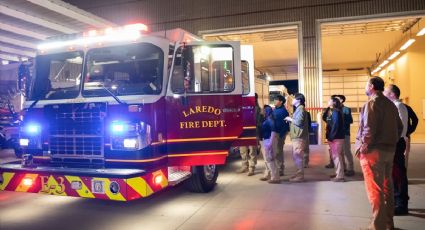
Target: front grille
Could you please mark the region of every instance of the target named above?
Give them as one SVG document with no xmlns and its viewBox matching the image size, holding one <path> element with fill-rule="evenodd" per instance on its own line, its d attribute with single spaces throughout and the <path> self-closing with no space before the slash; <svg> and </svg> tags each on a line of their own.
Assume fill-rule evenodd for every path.
<svg viewBox="0 0 425 230">
<path fill-rule="evenodd" d="M 89 103 L 85 104 L 61 105 L 52 106 L 51 110 L 48 110 L 50 114 L 49 125 L 49 148 L 51 156 L 55 158 L 59 157 L 64 158 L 103 158 L 104 123 L 104 119 L 106 112 L 106 105 L 99 103 Z"/>
</svg>

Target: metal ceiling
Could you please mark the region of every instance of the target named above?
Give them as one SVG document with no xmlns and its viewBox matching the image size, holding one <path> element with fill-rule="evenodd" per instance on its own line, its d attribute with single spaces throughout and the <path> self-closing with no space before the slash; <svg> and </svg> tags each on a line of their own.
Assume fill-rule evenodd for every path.
<svg viewBox="0 0 425 230">
<path fill-rule="evenodd" d="M 95 15 L 80 9 L 72 5 L 59 0 L 0 0 L 0 60 L 5 61 L 19 62 L 35 57 L 36 45 L 51 36 L 75 33 L 85 31 L 89 29 L 102 28 L 114 26 L 114 24 Z"/>
<path fill-rule="evenodd" d="M 367 34 L 387 32 L 394 31 L 401 31 L 406 32 L 422 18 L 406 18 L 404 19 L 400 19 L 380 21 L 359 22 L 353 23 L 341 23 L 325 24 L 321 26 L 322 32 L 322 36 L 333 36 L 356 35 Z"/>
</svg>

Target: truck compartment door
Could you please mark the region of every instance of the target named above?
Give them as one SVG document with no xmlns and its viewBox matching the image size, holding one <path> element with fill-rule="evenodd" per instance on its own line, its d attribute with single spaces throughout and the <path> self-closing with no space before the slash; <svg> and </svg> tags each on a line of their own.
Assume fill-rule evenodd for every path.
<svg viewBox="0 0 425 230">
<path fill-rule="evenodd" d="M 232 143 L 236 141 L 242 132 L 242 95 L 240 47 L 239 42 L 198 42 L 182 45 L 176 48 L 172 70 L 166 96 L 167 148 L 170 165 L 192 165 L 223 164 Z"/>
</svg>

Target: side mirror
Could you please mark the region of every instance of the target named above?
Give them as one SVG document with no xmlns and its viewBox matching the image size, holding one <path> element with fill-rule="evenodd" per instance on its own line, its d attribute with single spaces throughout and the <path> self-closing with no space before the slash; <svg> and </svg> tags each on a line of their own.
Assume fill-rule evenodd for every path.
<svg viewBox="0 0 425 230">
<path fill-rule="evenodd" d="M 29 66 L 25 64 L 21 64 L 18 69 L 18 88 L 25 97 L 27 94 L 27 83 L 30 82 L 31 75 L 30 72 Z"/>
</svg>

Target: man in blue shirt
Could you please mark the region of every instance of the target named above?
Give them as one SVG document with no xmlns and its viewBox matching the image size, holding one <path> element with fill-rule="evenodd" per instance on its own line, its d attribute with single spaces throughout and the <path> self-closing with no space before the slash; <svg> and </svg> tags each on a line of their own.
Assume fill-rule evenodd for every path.
<svg viewBox="0 0 425 230">
<path fill-rule="evenodd" d="M 278 95 L 275 99 L 274 101 L 275 105 L 275 110 L 274 108 L 273 115 L 275 120 L 275 124 L 276 132 L 280 134 L 278 135 L 277 140 L 277 146 L 276 163 L 279 170 L 279 175 L 282 176 L 284 175 L 284 157 L 283 150 L 285 141 L 287 134 L 289 131 L 289 123 L 283 119 L 289 116 L 289 114 L 287 110 L 284 105 L 286 101 L 285 97 L 281 95 Z"/>
</svg>

